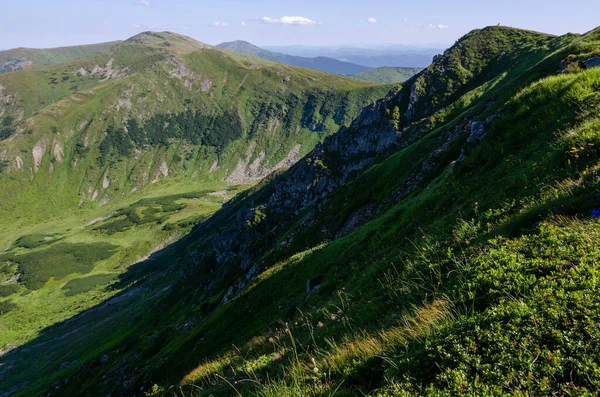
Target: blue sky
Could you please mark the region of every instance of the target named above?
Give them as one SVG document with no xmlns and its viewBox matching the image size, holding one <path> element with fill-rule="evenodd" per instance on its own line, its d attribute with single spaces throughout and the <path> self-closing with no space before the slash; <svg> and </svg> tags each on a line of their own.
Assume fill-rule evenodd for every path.
<svg viewBox="0 0 600 397">
<path fill-rule="evenodd" d="M 600 24 L 600 0 L 370 0 L 298 0 L 294 1 L 278 0 L 29 0 L 15 1 L 3 0 L 0 22 L 0 49 L 22 46 L 29 47 L 52 47 L 124 39 L 144 30 L 168 30 L 188 35 L 211 45 L 240 38 L 259 45 L 322 45 L 395 43 L 402 44 L 452 43 L 470 30 L 498 23 L 556 34 L 585 32 Z"/>
</svg>

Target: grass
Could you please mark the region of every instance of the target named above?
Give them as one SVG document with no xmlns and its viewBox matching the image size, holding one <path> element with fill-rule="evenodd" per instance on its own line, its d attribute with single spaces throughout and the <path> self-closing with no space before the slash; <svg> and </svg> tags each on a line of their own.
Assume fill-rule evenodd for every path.
<svg viewBox="0 0 600 397">
<path fill-rule="evenodd" d="M 77 243 L 70 244 L 64 243 L 59 243 L 49 248 L 25 254 L 13 256 L 4 261 L 17 263 L 21 282 L 29 289 L 38 289 L 44 286 L 50 278 L 59 279 L 73 273 L 85 274 L 93 270 L 95 263 L 109 258 L 113 255 L 117 246 L 109 243 L 89 243 L 91 244 Z"/>
<path fill-rule="evenodd" d="M 27 384 L 17 394 L 41 394 L 57 381 L 63 394 L 143 392 L 158 395 L 214 396 L 499 395 L 596 394 L 600 370 L 598 318 L 599 190 L 597 141 L 599 69 L 554 75 L 559 60 L 578 49 L 598 46 L 596 34 L 558 38 L 500 27 L 473 33 L 444 55 L 441 61 L 378 104 L 368 127 L 344 130 L 329 148 L 247 190 L 161 253 L 124 271 L 109 291 L 98 286 L 88 292 L 67 297 L 54 280 L 27 295 L 10 295 L 10 303 L 32 305 L 16 322 L 15 310 L 3 315 L 14 333 L 29 327 L 30 315 L 37 315 L 59 293 L 64 305 L 80 305 L 85 296 L 95 309 L 42 331 L 25 346 L 0 359 L 9 362 L 1 388 Z M 137 193 L 102 209 L 88 207 L 89 215 L 152 218 L 166 211 L 158 198 L 181 193 L 182 184 L 163 180 L 153 190 Z M 116 219 L 107 219 L 81 229 L 81 234 L 55 230 L 67 242 L 100 237 L 108 242 L 133 243 L 146 233 L 166 233 L 164 223 L 139 224 L 113 235 L 91 230 Z M 394 146 L 376 156 L 338 152 L 387 135 L 385 109 L 397 105 L 403 117 L 397 121 L 404 130 Z M 360 227 L 341 238 L 335 234 L 351 215 L 366 205 L 376 208 Z M 424 83 L 426 97 L 407 118 L 407 92 L 416 81 Z M 484 121 L 491 116 L 482 142 L 467 142 L 472 121 Z M 130 256 L 124 249 L 91 273 L 100 275 Z M 175 225 L 196 213 L 174 212 L 167 224 Z M 450 83 L 450 89 L 428 90 L 439 83 Z M 22 234 L 48 234 L 38 226 Z M 185 198 L 180 203 L 200 204 L 202 198 Z M 53 311 L 43 317 L 51 322 L 61 316 Z M 306 117 L 306 125 L 319 124 L 317 117 Z M 346 174 L 344 167 L 359 170 Z"/>
<path fill-rule="evenodd" d="M 66 62 L 72 60 L 82 58 L 105 51 L 119 43 L 117 42 L 108 42 L 96 44 L 66 47 L 47 49 L 19 48 L 4 51 L 0 51 L 0 63 L 4 64 L 0 69 L 0 73 L 13 71 L 17 62 L 31 62 L 31 65 L 49 65 Z"/>
<path fill-rule="evenodd" d="M 253 57 L 239 57 L 209 48 L 181 35 L 165 33 L 140 35 L 136 40 L 93 47 L 37 51 L 45 60 L 34 59 L 35 65 L 21 71 L 0 75 L 1 95 L 20 100 L 2 102 L 3 125 L 10 134 L 0 144 L 3 151 L 0 179 L 4 188 L 0 194 L 0 246 L 4 249 L 1 282 L 22 285 L 20 290 L 2 286 L 9 300 L 20 309 L 4 316 L 0 334 L 0 345 L 4 351 L 36 338 L 42 329 L 77 314 L 121 292 L 129 284 L 117 283 L 115 289 L 100 288 L 104 276 L 126 277 L 128 267 L 188 233 L 193 226 L 209 217 L 227 200 L 253 184 L 257 179 L 226 180 L 242 160 L 247 162 L 243 169 L 259 158 L 266 170 L 283 160 L 299 145 L 298 157 L 312 149 L 325 136 L 350 123 L 361 107 L 380 96 L 387 88 L 314 71 L 288 67 L 282 70 L 293 78 L 283 83 L 279 66 Z M 147 131 L 129 129 L 137 145 L 117 146 L 109 137 L 133 125 L 134 120 Z M 221 142 L 225 114 L 239 121 L 241 136 Z M 197 133 L 209 142 L 191 140 L 184 124 L 199 119 L 205 122 Z M 113 78 L 91 73 L 95 67 L 107 68 L 112 58 L 111 68 L 121 77 Z M 344 104 L 336 114 L 326 107 L 328 102 Z M 202 83 L 210 85 L 210 91 L 202 92 Z M 35 150 L 41 150 L 41 159 L 33 158 Z M 30 56 L 32 51 L 22 50 L 19 56 Z M 184 71 L 177 72 L 174 57 Z M 251 142 L 256 150 L 246 155 Z M 310 100 L 312 111 L 303 111 Z M 165 48 L 164 41 L 174 44 Z"/>
<path fill-rule="evenodd" d="M 439 173 L 442 184 L 431 184 L 429 178 L 418 193 L 382 210 L 380 215 L 348 237 L 324 245 L 317 251 L 300 255 L 301 261 L 283 262 L 271 268 L 243 290 L 238 299 L 214 311 L 202 330 L 203 344 L 195 346 L 202 357 L 212 350 L 204 344 L 222 346 L 229 342 L 210 329 L 216 327 L 235 331 L 238 336 L 228 339 L 237 347 L 184 378 L 184 384 L 196 385 L 182 391 L 194 395 L 357 395 L 391 395 L 504 394 L 595 393 L 600 359 L 595 355 L 598 318 L 594 311 L 597 274 L 594 264 L 598 254 L 596 121 L 598 70 L 550 77 L 513 91 L 496 122 L 492 125 L 485 142 L 469 151 L 464 163 L 454 165 L 452 174 Z M 425 153 L 436 148 L 435 129 L 431 136 L 381 162 L 338 193 L 341 200 L 332 199 L 330 215 L 306 234 L 345 216 L 366 201 L 387 198 L 402 181 L 419 169 Z M 277 353 L 284 355 L 283 368 L 273 363 L 254 373 L 244 372 L 245 365 L 260 357 Z M 304 281 L 324 274 L 327 281 L 316 296 L 303 297 Z M 409 313 L 426 313 L 429 305 L 447 302 L 447 309 L 420 323 Z M 336 290 L 349 297 L 343 303 L 331 300 Z M 506 96 L 506 84 L 495 85 Z M 276 319 L 286 319 L 287 327 Z"/>
<path fill-rule="evenodd" d="M 73 279 L 67 283 L 61 288 L 67 292 L 65 292 L 66 296 L 71 296 L 79 294 L 86 293 L 100 286 L 106 286 L 117 278 L 117 275 L 113 274 L 98 274 L 85 277 Z"/>
<path fill-rule="evenodd" d="M 419 73 L 423 69 L 419 68 L 391 67 L 380 67 L 359 73 L 352 76 L 354 78 L 361 81 L 372 82 L 386 84 L 393 84 L 402 83 Z"/>
</svg>

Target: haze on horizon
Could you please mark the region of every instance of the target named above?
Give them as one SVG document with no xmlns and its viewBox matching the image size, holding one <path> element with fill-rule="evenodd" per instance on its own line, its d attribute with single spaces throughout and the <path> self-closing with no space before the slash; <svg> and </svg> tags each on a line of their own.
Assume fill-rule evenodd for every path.
<svg viewBox="0 0 600 397">
<path fill-rule="evenodd" d="M 0 18 L 0 49 L 23 47 L 43 48 L 122 40 L 143 31 L 171 31 L 190 36 L 212 45 L 227 41 L 244 40 L 260 46 L 276 46 L 297 45 L 320 46 L 393 43 L 423 46 L 448 45 L 472 29 L 499 24 L 555 34 L 582 33 L 594 28 L 597 23 L 596 16 L 600 14 L 600 3 L 592 0 L 571 0 L 567 6 L 564 1 L 546 0 L 487 2 L 472 0 L 430 0 L 426 2 L 402 3 L 390 0 L 367 3 L 358 0 L 306 1 L 183 0 L 77 0 L 53 1 L 34 0 L 26 2 L 9 2 L 3 5 L 3 12 Z M 586 10 L 578 14 L 564 10 Z"/>
</svg>

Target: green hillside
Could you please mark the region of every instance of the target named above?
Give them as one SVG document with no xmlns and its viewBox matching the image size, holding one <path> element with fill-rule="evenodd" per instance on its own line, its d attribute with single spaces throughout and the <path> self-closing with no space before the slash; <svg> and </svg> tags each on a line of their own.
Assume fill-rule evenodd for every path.
<svg viewBox="0 0 600 397">
<path fill-rule="evenodd" d="M 92 309 L 40 331 L 25 343 L 0 357 L 0 390 L 17 395 L 302 396 L 596 395 L 600 381 L 599 215 L 600 166 L 597 149 L 600 144 L 600 28 L 583 35 L 554 36 L 500 26 L 471 31 L 423 71 L 363 108 L 355 118 L 321 139 L 288 169 L 277 170 L 236 196 L 170 246 L 120 273 L 112 285 L 112 295 L 97 298 Z M 40 280 L 26 277 L 28 268 L 44 265 L 44 258 L 67 256 L 61 235 L 31 235 L 16 240 L 4 258 L 10 276 L 13 265 L 24 271 L 17 287 L 2 302 L 2 324 L 16 324 L 15 306 L 56 282 L 51 278 L 40 291 L 35 289 Z M 105 135 L 97 146 L 87 145 L 96 162 L 129 170 L 126 152 L 155 147 L 153 133 L 138 137 L 137 128 L 114 115 L 98 121 Z M 170 212 L 172 203 L 147 196 L 155 201 L 137 201 L 97 224 L 108 232 L 129 221 Z M 68 258 L 93 257 L 101 264 L 119 242 L 107 240 L 84 251 L 72 246 Z M 219 152 L 218 164 L 236 164 L 204 133 L 200 138 L 210 165 Z M 188 117 L 159 119 L 158 126 L 185 125 L 177 139 L 184 140 L 195 127 L 185 124 Z M 351 85 L 350 80 L 321 75 L 318 88 Z M 97 278 L 65 286 L 69 294 L 101 281 Z M 267 75 L 272 63 L 246 65 L 247 59 L 235 61 Z M 35 135 L 17 131 L 6 142 Z M 118 133 L 108 129 L 111 120 L 119 120 Z M 41 118 L 24 104 L 20 112 Z M 84 209 L 96 202 L 85 195 Z M 113 135 L 113 144 L 101 144 L 104 138 Z M 160 41 L 143 44 L 160 49 Z M 230 55 L 214 54 L 222 63 Z M 117 182 L 129 190 L 132 182 Z M 166 180 L 156 186 L 170 188 Z M 78 260 L 70 260 L 79 272 Z"/>
<path fill-rule="evenodd" d="M 0 144 L 0 240 L 0 322 L 0 346 L 4 352 L 37 337 L 41 329 L 64 320 L 111 297 L 123 289 L 117 281 L 127 268 L 189 232 L 193 225 L 204 220 L 238 192 L 247 188 L 271 172 L 289 167 L 323 139 L 354 119 L 360 110 L 390 89 L 314 71 L 274 64 L 251 56 L 236 57 L 182 35 L 146 32 L 122 42 L 101 53 L 68 62 L 0 74 L 0 118 L 2 129 Z"/>
<path fill-rule="evenodd" d="M 119 41 L 87 45 L 63 47 L 46 49 L 24 48 L 17 48 L 8 50 L 0 51 L 0 73 L 10 72 L 37 65 L 51 65 L 66 62 L 96 54 L 103 52 L 118 44 Z"/>
<path fill-rule="evenodd" d="M 361 81 L 379 83 L 386 84 L 401 83 L 409 79 L 421 71 L 421 68 L 388 67 L 380 67 L 359 73 L 352 76 L 354 78 Z"/>
</svg>

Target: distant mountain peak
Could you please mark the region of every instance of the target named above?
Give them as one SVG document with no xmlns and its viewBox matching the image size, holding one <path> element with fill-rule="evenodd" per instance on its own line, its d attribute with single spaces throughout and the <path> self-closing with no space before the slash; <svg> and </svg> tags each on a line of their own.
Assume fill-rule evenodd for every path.
<svg viewBox="0 0 600 397">
<path fill-rule="evenodd" d="M 173 47 L 181 52 L 190 52 L 205 48 L 210 48 L 212 47 L 191 37 L 167 31 L 160 32 L 146 31 L 131 37 L 125 41 L 125 43 L 134 44 L 139 44 L 163 47 Z"/>
<path fill-rule="evenodd" d="M 221 43 L 217 47 L 232 51 L 256 56 L 276 62 L 282 63 L 287 65 L 296 66 L 314 69 L 336 74 L 345 75 L 351 75 L 363 72 L 371 68 L 323 56 L 313 58 L 290 55 L 271 51 L 261 48 L 246 41 L 240 40 L 234 41 Z"/>
</svg>

